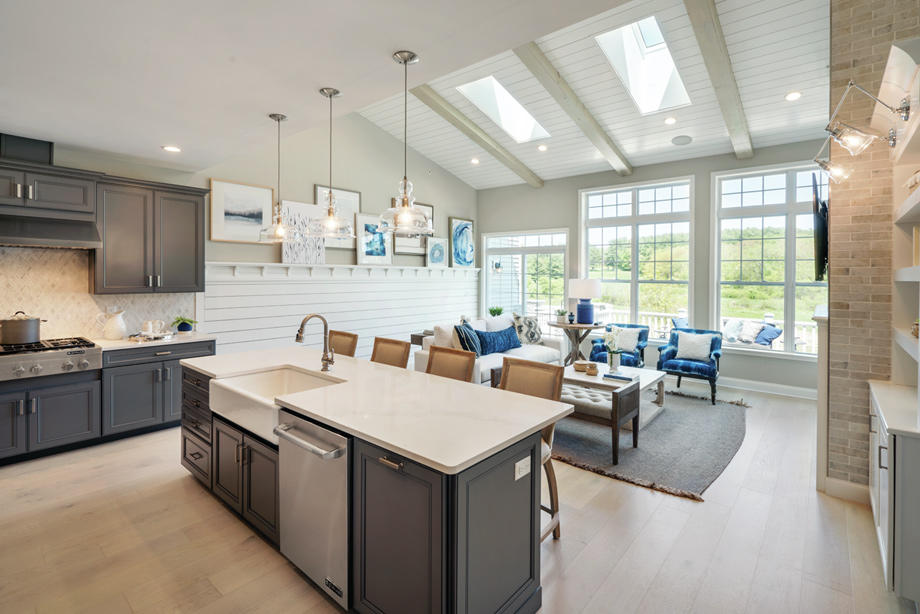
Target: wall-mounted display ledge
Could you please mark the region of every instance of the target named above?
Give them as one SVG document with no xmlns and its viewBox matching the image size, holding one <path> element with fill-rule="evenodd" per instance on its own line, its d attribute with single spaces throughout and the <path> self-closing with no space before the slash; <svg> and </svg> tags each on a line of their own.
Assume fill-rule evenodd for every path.
<svg viewBox="0 0 920 614">
<path fill-rule="evenodd" d="M 910 267 L 907 267 L 896 269 L 894 277 L 895 281 L 902 282 L 920 282 L 920 266 L 914 266 Z"/>
<path fill-rule="evenodd" d="M 898 138 L 897 144 L 892 153 L 892 160 L 895 165 L 906 164 L 914 164 L 920 162 L 920 110 L 917 106 L 920 99 L 920 72 L 917 67 L 920 63 L 920 37 L 901 41 L 895 41 L 891 48 L 879 91 L 878 98 L 895 107 L 899 104 L 902 98 L 909 97 L 912 106 L 909 120 L 906 124 L 897 120 Z M 895 116 L 879 104 L 876 104 L 870 126 L 884 136 L 889 129 L 896 125 Z"/>
<path fill-rule="evenodd" d="M 893 331 L 896 343 L 909 355 L 916 361 L 918 360 L 918 354 L 920 354 L 920 340 L 912 335 L 909 330 L 905 330 L 900 328 L 894 328 Z M 917 398 L 914 399 L 914 404 L 917 404 Z"/>
<path fill-rule="evenodd" d="M 322 265 L 258 263 L 208 262 L 206 276 L 208 283 L 248 281 L 307 280 L 312 279 L 438 279 L 478 279 L 480 268 L 433 268 L 413 266 L 373 265 Z"/>
<path fill-rule="evenodd" d="M 905 199 L 897 209 L 895 213 L 894 220 L 896 224 L 909 224 L 920 223 L 920 186 Z M 917 113 L 920 114 L 920 108 Z"/>
</svg>

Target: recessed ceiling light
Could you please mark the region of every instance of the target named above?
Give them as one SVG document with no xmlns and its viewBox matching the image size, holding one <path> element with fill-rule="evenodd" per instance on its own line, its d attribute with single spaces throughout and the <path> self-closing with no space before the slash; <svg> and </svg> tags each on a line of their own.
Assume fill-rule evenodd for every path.
<svg viewBox="0 0 920 614">
<path fill-rule="evenodd" d="M 539 151 L 543 152 L 547 151 L 548 147 L 544 144 L 540 144 L 537 148 Z"/>
<path fill-rule="evenodd" d="M 478 165 L 480 162 L 480 160 L 479 159 L 474 157 L 470 161 L 470 163 L 474 165 Z"/>
<path fill-rule="evenodd" d="M 791 91 L 785 95 L 785 100 L 791 102 L 799 100 L 802 96 L 801 92 L 795 91 Z"/>
<path fill-rule="evenodd" d="M 181 152 L 181 148 L 179 146 L 173 145 L 164 145 L 160 148 L 167 152 L 173 153 L 177 153 Z"/>
<path fill-rule="evenodd" d="M 663 122 L 667 125 L 674 125 L 677 121 L 675 117 L 667 117 Z"/>
<path fill-rule="evenodd" d="M 678 135 L 673 138 L 672 141 L 673 144 L 679 146 L 683 146 L 688 144 L 692 142 L 692 138 L 688 135 Z"/>
</svg>

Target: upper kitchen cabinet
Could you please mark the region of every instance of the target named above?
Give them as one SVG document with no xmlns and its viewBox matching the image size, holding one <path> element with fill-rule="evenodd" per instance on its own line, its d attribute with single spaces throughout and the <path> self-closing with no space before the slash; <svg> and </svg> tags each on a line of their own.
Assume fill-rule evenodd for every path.
<svg viewBox="0 0 920 614">
<path fill-rule="evenodd" d="M 94 292 L 98 294 L 163 292 L 200 292 L 204 290 L 204 190 L 135 182 L 119 183 L 99 184 L 97 195 L 97 222 L 104 246 L 94 252 L 91 276 Z"/>
<path fill-rule="evenodd" d="M 75 170 L 45 166 L 3 162 L 0 166 L 0 214 L 51 219 L 91 221 L 95 218 L 96 202 L 96 181 L 98 174 Z"/>
</svg>

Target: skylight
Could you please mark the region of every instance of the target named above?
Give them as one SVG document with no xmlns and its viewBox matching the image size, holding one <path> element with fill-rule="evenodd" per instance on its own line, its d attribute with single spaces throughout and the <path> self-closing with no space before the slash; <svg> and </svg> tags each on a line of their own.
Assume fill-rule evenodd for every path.
<svg viewBox="0 0 920 614">
<path fill-rule="evenodd" d="M 548 138 L 550 135 L 535 119 L 493 76 L 489 76 L 457 87 L 456 89 L 462 94 L 518 143 L 524 143 L 538 139 Z"/>
<path fill-rule="evenodd" d="M 687 105 L 691 102 L 674 62 L 656 18 L 653 16 L 595 37 L 597 42 L 640 111 L 644 115 Z"/>
</svg>

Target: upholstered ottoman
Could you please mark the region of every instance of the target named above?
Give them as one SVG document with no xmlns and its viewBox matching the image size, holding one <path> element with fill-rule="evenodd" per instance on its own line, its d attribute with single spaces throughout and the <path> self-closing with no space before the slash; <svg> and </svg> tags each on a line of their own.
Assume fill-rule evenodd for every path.
<svg viewBox="0 0 920 614">
<path fill-rule="evenodd" d="M 570 403 L 574 406 L 576 414 L 593 417 L 605 420 L 610 420 L 612 411 L 612 392 L 595 389 L 564 383 L 562 387 L 561 402 Z M 659 415 L 664 408 L 655 403 L 644 403 L 639 414 L 639 429 L 642 429 Z M 625 430 L 632 430 L 632 425 L 630 421 L 622 426 Z"/>
</svg>

